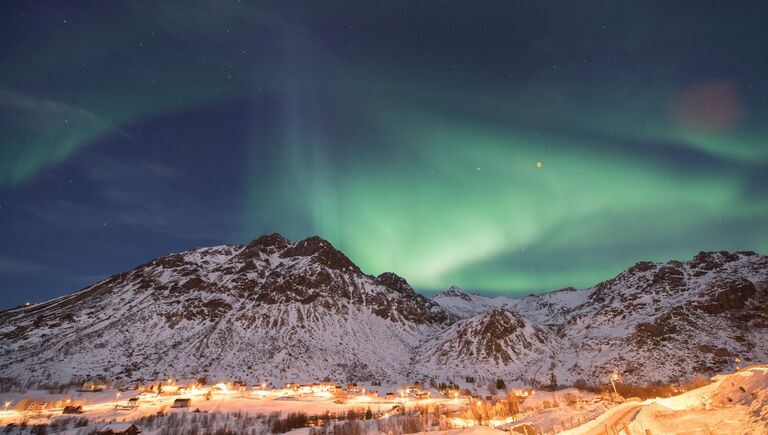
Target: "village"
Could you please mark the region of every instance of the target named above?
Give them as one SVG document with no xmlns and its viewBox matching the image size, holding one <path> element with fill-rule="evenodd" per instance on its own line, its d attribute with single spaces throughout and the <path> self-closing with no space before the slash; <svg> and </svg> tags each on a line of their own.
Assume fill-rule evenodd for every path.
<svg viewBox="0 0 768 435">
<path fill-rule="evenodd" d="M 128 386 L 121 383 L 87 382 L 73 391 L 58 394 L 42 391 L 2 394 L 3 408 L 0 414 L 0 425 L 9 428 L 22 428 L 56 424 L 56 420 L 76 418 L 83 425 L 87 420 L 89 431 L 81 430 L 72 433 L 139 433 L 140 428 L 133 424 L 124 424 L 144 417 L 172 413 L 220 413 L 234 410 L 259 414 L 303 412 L 311 416 L 303 426 L 320 426 L 337 418 L 349 419 L 353 417 L 363 419 L 385 418 L 409 407 L 439 404 L 459 409 L 473 398 L 460 396 L 457 389 L 429 392 L 419 382 L 383 392 L 353 383 L 342 385 L 329 381 L 303 384 L 292 383 L 276 386 L 266 381 L 250 386 L 238 381 L 220 382 L 209 386 L 202 380 L 184 382 L 168 379 L 163 381 Z"/>
<path fill-rule="evenodd" d="M 388 434 L 435 432 L 446 434 L 548 434 L 587 435 L 609 433 L 653 435 L 668 427 L 697 425 L 696 430 L 707 430 L 713 423 L 722 428 L 759 427 L 768 415 L 759 405 L 768 400 L 768 367 L 756 365 L 686 385 L 642 387 L 621 384 L 618 377 L 611 377 L 611 382 L 597 389 L 569 387 L 557 390 L 536 390 L 528 388 L 506 388 L 501 381 L 473 390 L 453 383 L 417 382 L 382 389 L 380 385 L 342 384 L 329 381 L 302 384 L 288 383 L 277 386 L 266 381 L 250 385 L 236 381 L 208 383 L 203 379 L 185 382 L 171 379 L 129 386 L 121 383 L 88 382 L 68 391 L 37 390 L 0 392 L 0 427 L 8 434 L 131 435 L 214 434 L 218 435 L 287 433 L 310 435 L 379 433 Z M 756 421 L 751 415 L 761 415 Z"/>
</svg>

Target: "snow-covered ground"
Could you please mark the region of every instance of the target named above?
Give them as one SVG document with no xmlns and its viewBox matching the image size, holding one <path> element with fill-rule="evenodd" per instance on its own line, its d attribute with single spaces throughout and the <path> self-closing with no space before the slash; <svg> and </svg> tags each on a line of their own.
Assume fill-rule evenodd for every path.
<svg viewBox="0 0 768 435">
<path fill-rule="evenodd" d="M 361 395 L 339 398 L 330 393 L 298 394 L 290 390 L 280 389 L 240 391 L 221 389 L 202 388 L 187 394 L 179 395 L 167 391 L 154 398 L 144 399 L 138 391 L 125 391 L 107 390 L 95 392 L 77 392 L 69 394 L 51 394 L 45 391 L 33 391 L 0 394 L 0 404 L 9 403 L 7 409 L 0 411 L 0 426 L 19 425 L 23 422 L 29 427 L 44 424 L 49 426 L 48 431 L 61 426 L 62 433 L 75 434 L 88 434 L 110 423 L 133 423 L 142 428 L 144 434 L 160 433 L 163 427 L 186 428 L 199 427 L 209 430 L 226 427 L 238 433 L 270 433 L 269 419 L 284 417 L 292 413 L 302 413 L 311 418 L 330 414 L 331 418 L 343 418 L 351 412 L 361 417 L 369 410 L 375 416 L 388 416 L 399 408 L 440 405 L 445 409 L 459 409 L 467 405 L 468 399 L 448 399 L 440 398 L 416 399 L 400 398 L 390 399 Z M 47 403 L 46 409 L 37 411 L 17 411 L 27 401 Z M 83 413 L 62 415 L 62 408 L 67 405 L 81 405 Z M 192 398 L 188 408 L 173 408 L 174 401 L 180 398 Z M 129 398 L 141 397 L 138 408 L 128 409 Z M 87 419 L 87 426 L 73 427 L 77 420 Z M 210 398 L 206 398 L 206 391 L 212 391 Z"/>
<path fill-rule="evenodd" d="M 173 394 L 171 387 L 155 398 L 141 400 L 137 409 L 126 409 L 128 399 L 140 395 L 137 391 L 120 392 L 112 390 L 66 394 L 51 394 L 45 391 L 0 394 L 0 405 L 8 404 L 7 409 L 0 412 L 0 426 L 10 427 L 9 433 L 28 433 L 30 427 L 45 423 L 48 433 L 86 435 L 111 423 L 135 424 L 146 434 L 191 433 L 209 433 L 219 430 L 248 434 L 271 433 L 277 420 L 299 412 L 310 419 L 327 414 L 344 422 L 350 412 L 360 418 L 370 409 L 372 419 L 357 422 L 364 432 L 376 432 L 380 419 L 414 418 L 421 421 L 424 410 L 433 414 L 440 407 L 441 420 L 431 415 L 424 426 L 443 434 L 496 434 L 525 427 L 538 432 L 583 435 L 601 434 L 610 429 L 645 435 L 648 429 L 654 434 L 768 434 L 768 366 L 755 366 L 731 374 L 717 376 L 707 385 L 673 397 L 644 400 L 631 399 L 619 404 L 610 402 L 595 394 L 571 388 L 551 392 L 536 391 L 521 402 L 518 415 L 500 418 L 491 416 L 481 425 L 471 417 L 474 406 L 490 407 L 489 402 L 476 402 L 469 398 L 456 399 L 434 398 L 420 400 L 390 399 L 360 395 L 340 398 L 326 392 L 300 395 L 283 389 L 237 391 L 221 387 L 212 389 L 208 399 L 205 394 L 209 389 L 192 390 L 183 396 Z M 17 411 L 25 399 L 50 403 L 45 411 Z M 61 407 L 67 404 L 83 405 L 83 414 L 61 415 Z M 191 397 L 191 402 L 188 408 L 172 408 L 173 401 L 181 397 Z M 308 434 L 310 428 L 300 428 L 289 433 Z M 17 426 L 23 422 L 28 426 L 23 431 Z"/>
<path fill-rule="evenodd" d="M 588 435 L 604 433 L 606 427 L 621 429 L 626 425 L 631 433 L 645 434 L 648 429 L 653 434 L 684 434 L 688 435 L 701 434 L 768 434 L 768 367 L 762 366 L 747 369 L 728 375 L 716 376 L 711 384 L 690 391 L 674 397 L 650 399 L 643 402 L 628 402 L 610 409 L 599 416 L 578 427 L 560 433 L 567 435 Z"/>
</svg>

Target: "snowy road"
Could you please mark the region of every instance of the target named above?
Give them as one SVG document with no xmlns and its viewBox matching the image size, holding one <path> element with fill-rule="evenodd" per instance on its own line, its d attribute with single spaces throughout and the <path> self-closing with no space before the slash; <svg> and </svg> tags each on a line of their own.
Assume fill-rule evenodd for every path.
<svg viewBox="0 0 768 435">
<path fill-rule="evenodd" d="M 585 433 L 585 435 L 609 435 L 613 432 L 609 432 L 606 428 L 616 428 L 617 432 L 624 424 L 629 424 L 635 417 L 644 405 L 638 404 L 636 405 L 628 406 L 624 409 L 622 409 L 614 413 L 599 426 Z"/>
</svg>

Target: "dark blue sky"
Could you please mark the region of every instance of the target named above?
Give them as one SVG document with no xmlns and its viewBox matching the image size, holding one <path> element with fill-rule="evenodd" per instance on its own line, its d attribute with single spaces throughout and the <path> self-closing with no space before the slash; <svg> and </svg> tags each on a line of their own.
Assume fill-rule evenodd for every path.
<svg viewBox="0 0 768 435">
<path fill-rule="evenodd" d="M 169 252 L 222 243 L 245 243 L 263 233 L 279 232 L 297 240 L 316 233 L 330 240 L 370 274 L 393 270 L 424 291 L 452 286 L 511 295 L 598 283 L 639 260 L 687 259 L 700 250 L 768 250 L 768 135 L 766 2 L 604 2 L 240 2 L 199 0 L 176 5 L 147 2 L 6 2 L 0 5 L 0 140 L 0 291 L 3 308 L 65 294 Z"/>
</svg>

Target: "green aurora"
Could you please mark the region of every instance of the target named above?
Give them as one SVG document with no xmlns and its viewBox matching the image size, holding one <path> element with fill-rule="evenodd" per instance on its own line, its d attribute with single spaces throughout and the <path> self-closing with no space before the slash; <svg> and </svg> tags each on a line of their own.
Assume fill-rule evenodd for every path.
<svg viewBox="0 0 768 435">
<path fill-rule="evenodd" d="M 287 150 L 275 175 L 282 187 L 269 203 L 284 207 L 286 215 L 307 216 L 313 231 L 329 239 L 368 272 L 398 271 L 419 288 L 438 289 L 455 284 L 487 291 L 518 291 L 592 285 L 623 270 L 637 259 L 686 259 L 702 249 L 736 249 L 746 246 L 763 251 L 768 240 L 757 223 L 768 217 L 766 202 L 751 203 L 745 192 L 751 176 L 764 165 L 765 154 L 753 147 L 751 158 L 721 149 L 681 141 L 671 158 L 657 154 L 669 151 L 652 143 L 677 143 L 681 131 L 674 125 L 646 124 L 653 133 L 631 144 L 615 139 L 612 130 L 588 127 L 579 134 L 544 133 L 515 124 L 526 124 L 513 111 L 504 126 L 472 114 L 447 114 L 430 107 L 414 113 L 412 104 L 406 101 L 385 109 L 373 104 L 366 116 L 379 129 L 374 144 L 366 137 L 339 138 L 331 159 L 326 151 L 328 139 L 315 129 L 286 137 L 280 147 Z M 575 109 L 572 118 L 563 118 L 562 123 L 578 123 L 579 111 Z M 251 192 L 253 204 L 262 204 L 260 190 Z M 264 212 L 260 207 L 245 210 L 255 218 Z M 679 158 L 700 159 L 695 169 Z M 621 124 L 629 132 L 634 126 Z"/>
<path fill-rule="evenodd" d="M 743 61 L 765 52 L 764 31 L 748 46 L 734 47 L 734 36 L 760 24 L 746 12 L 740 25 L 721 26 L 722 35 L 704 35 L 704 28 L 669 30 L 669 37 L 688 31 L 711 41 L 714 48 L 695 45 L 693 36 L 681 36 L 679 59 L 648 62 L 642 46 L 658 29 L 627 37 L 618 23 L 590 57 L 579 53 L 569 35 L 547 35 L 560 43 L 532 62 L 533 48 L 516 51 L 508 41 L 524 41 L 534 30 L 499 24 L 483 43 L 493 46 L 470 56 L 473 45 L 435 49 L 426 42 L 398 51 L 413 34 L 391 35 L 364 11 L 334 9 L 323 26 L 306 24 L 323 6 L 307 6 L 300 15 L 288 16 L 280 4 L 207 6 L 180 20 L 181 9 L 165 4 L 138 16 L 134 2 L 120 3 L 123 16 L 106 19 L 94 12 L 74 13 L 24 40 L 23 48 L 4 49 L 11 66 L 0 71 L 0 126 L 5 143 L 0 151 L 0 186 L 8 191 L 32 183 L 100 142 L 143 122 L 248 100 L 256 102 L 245 146 L 235 152 L 243 162 L 236 187 L 238 220 L 228 241 L 245 241 L 275 231 L 296 239 L 318 233 L 343 251 L 367 273 L 397 272 L 419 290 L 438 290 L 453 285 L 484 292 L 512 294 L 593 285 L 642 260 L 688 259 L 700 250 L 768 250 L 768 197 L 767 193 L 768 137 L 764 60 L 744 73 L 698 68 L 707 52 L 730 49 L 731 57 Z M 469 21 L 455 30 L 457 38 L 472 38 L 479 24 Z M 396 13 L 397 28 L 415 26 L 409 14 Z M 613 10 L 605 13 L 618 21 L 634 13 Z M 436 18 L 456 19 L 462 13 L 445 9 Z M 354 38 L 359 27 L 383 37 Z M 598 22 L 587 22 L 592 39 L 602 31 Z M 323 29 L 347 29 L 336 22 L 351 23 L 343 36 Z M 22 20 L 5 30 L 21 33 Z M 445 34 L 434 34 L 424 39 L 444 40 Z"/>
</svg>

